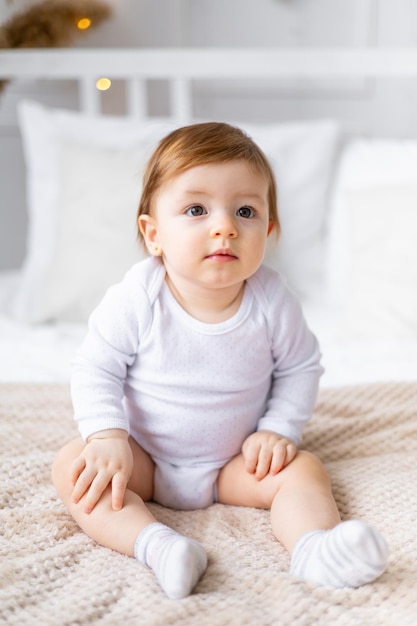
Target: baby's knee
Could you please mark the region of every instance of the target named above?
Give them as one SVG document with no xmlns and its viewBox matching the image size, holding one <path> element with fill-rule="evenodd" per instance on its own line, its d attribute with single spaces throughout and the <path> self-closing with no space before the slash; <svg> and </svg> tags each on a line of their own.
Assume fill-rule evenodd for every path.
<svg viewBox="0 0 417 626">
<path fill-rule="evenodd" d="M 306 450 L 299 450 L 293 462 L 293 469 L 298 475 L 307 476 L 311 479 L 325 483 L 329 483 L 330 481 L 328 474 L 321 460 L 314 454 Z"/>
<path fill-rule="evenodd" d="M 264 487 L 262 494 L 263 498 L 261 508 L 269 509 L 277 494 L 283 491 L 309 488 L 320 485 L 326 490 L 331 488 L 329 476 L 323 464 L 317 456 L 305 450 L 299 450 L 295 458 L 282 470 L 274 476 L 269 475 L 259 483 Z"/>
</svg>

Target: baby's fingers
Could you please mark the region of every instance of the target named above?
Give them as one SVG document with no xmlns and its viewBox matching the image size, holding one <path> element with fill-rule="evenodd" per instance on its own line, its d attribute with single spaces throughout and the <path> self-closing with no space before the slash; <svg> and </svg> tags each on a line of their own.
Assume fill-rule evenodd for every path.
<svg viewBox="0 0 417 626">
<path fill-rule="evenodd" d="M 87 493 L 84 505 L 84 511 L 87 515 L 92 511 L 98 502 L 109 484 L 109 479 L 102 475 L 97 474 L 94 479 L 91 483 Z"/>
<path fill-rule="evenodd" d="M 270 474 L 277 474 L 293 460 L 296 454 L 296 447 L 293 443 L 285 442 L 284 441 L 274 445 L 270 469 Z"/>
<path fill-rule="evenodd" d="M 261 481 L 270 471 L 272 460 L 272 453 L 268 446 L 262 446 L 259 452 L 257 464 L 256 469 L 256 478 Z"/>
<path fill-rule="evenodd" d="M 71 483 L 74 487 L 75 486 L 80 475 L 82 473 L 86 466 L 86 462 L 84 458 L 82 457 L 77 457 L 73 462 L 70 468 L 70 477 Z"/>
<path fill-rule="evenodd" d="M 245 463 L 246 471 L 251 474 L 254 474 L 256 471 L 258 463 L 258 459 L 260 446 L 254 442 L 246 443 L 243 448 L 243 452 Z"/>
<path fill-rule="evenodd" d="M 96 471 L 85 468 L 78 476 L 75 481 L 74 487 L 72 493 L 72 501 L 77 504 L 90 488 L 94 480 L 96 475 Z"/>
<path fill-rule="evenodd" d="M 112 480 L 112 506 L 113 510 L 120 510 L 123 506 L 124 496 L 126 491 L 127 485 L 127 481 L 122 473 L 116 473 Z"/>
<path fill-rule="evenodd" d="M 74 470 L 74 477 L 78 475 L 76 479 L 72 493 L 72 502 L 76 504 L 85 496 L 84 509 L 84 513 L 90 513 L 100 498 L 112 478 L 103 472 L 98 472 L 94 466 L 90 467 L 84 465 L 84 469 L 80 472 L 81 463 L 78 463 L 79 459 L 73 464 Z"/>
</svg>

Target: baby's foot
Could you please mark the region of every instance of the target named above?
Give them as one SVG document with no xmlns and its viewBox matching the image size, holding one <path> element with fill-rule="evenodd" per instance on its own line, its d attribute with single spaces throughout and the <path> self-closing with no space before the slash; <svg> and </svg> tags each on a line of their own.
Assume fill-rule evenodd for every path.
<svg viewBox="0 0 417 626">
<path fill-rule="evenodd" d="M 189 595 L 192 591 L 207 568 L 207 556 L 203 547 L 197 542 L 182 536 L 163 524 L 156 522 L 145 527 L 136 540 L 134 552 L 137 559 L 153 570 L 161 587 L 170 599 L 180 599 Z"/>
<path fill-rule="evenodd" d="M 377 530 L 358 520 L 350 520 L 339 524 L 331 530 L 310 532 L 300 538 L 294 548 L 291 559 L 290 574 L 300 579 L 326 586 L 339 587 L 358 587 L 373 581 L 383 573 L 386 568 L 388 559 L 388 547 L 386 541 Z"/>
</svg>

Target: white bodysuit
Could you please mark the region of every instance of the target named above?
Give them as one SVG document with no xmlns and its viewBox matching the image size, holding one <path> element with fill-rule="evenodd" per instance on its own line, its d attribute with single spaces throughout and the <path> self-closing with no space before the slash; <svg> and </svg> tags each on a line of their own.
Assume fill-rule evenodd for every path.
<svg viewBox="0 0 417 626">
<path fill-rule="evenodd" d="M 121 283 L 111 287 L 90 318 L 88 333 L 75 362 L 72 383 L 72 394 L 75 416 L 83 439 L 98 431 L 114 428 L 125 429 L 156 462 L 154 499 L 164 505 L 179 509 L 203 508 L 215 501 L 215 484 L 219 469 L 238 453 L 247 436 L 257 430 L 271 430 L 299 444 L 304 426 L 311 415 L 317 395 L 318 381 L 322 372 L 318 343 L 307 327 L 298 304 L 277 273 L 263 266 L 246 283 L 244 295 L 238 312 L 225 322 L 209 324 L 198 321 L 183 310 L 171 293 L 165 281 L 165 269 L 160 259 L 152 257 L 133 266 Z"/>
</svg>

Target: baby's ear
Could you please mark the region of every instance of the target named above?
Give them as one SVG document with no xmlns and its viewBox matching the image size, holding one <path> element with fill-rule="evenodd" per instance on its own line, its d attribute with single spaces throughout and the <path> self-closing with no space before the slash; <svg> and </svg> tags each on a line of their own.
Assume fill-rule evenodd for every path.
<svg viewBox="0 0 417 626">
<path fill-rule="evenodd" d="M 141 232 L 144 238 L 145 243 L 150 254 L 154 256 L 162 256 L 162 250 L 159 241 L 157 224 L 154 218 L 147 214 L 139 215 L 138 221 L 138 225 Z"/>
<path fill-rule="evenodd" d="M 269 223 L 267 235 L 269 236 L 274 229 L 275 227 L 275 223 L 272 221 L 269 222 Z"/>
</svg>

